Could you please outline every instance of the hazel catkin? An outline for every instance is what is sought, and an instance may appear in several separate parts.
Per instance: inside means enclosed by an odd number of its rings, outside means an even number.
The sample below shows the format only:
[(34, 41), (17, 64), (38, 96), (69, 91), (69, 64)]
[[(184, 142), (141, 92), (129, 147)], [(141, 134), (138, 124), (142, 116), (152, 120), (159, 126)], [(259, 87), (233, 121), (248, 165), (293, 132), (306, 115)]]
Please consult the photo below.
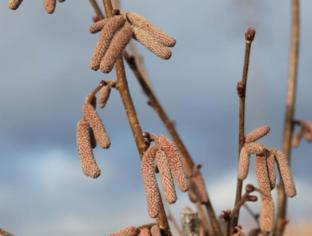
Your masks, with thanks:
[(8, 3), (8, 7), (13, 10), (15, 10), (19, 7), (23, 0), (9, 0)]
[(239, 158), (238, 173), (238, 177), (240, 180), (244, 180), (247, 177), (249, 168), (249, 155), (246, 150), (245, 147), (242, 147)]
[(246, 143), (253, 142), (254, 142), (263, 137), (267, 134), (269, 133), (270, 129), (270, 127), (266, 125), (265, 125), (263, 126), (262, 126), (258, 128), (253, 130), (246, 135), (245, 140)]
[(261, 144), (250, 142), (252, 143), (246, 143), (245, 142), (244, 147), (246, 151), (249, 155), (259, 155), (264, 153), (265, 149), (263, 145)]
[(94, 22), (94, 24), (93, 22), (89, 28), (89, 32), (92, 33), (96, 33), (101, 31), (104, 26), (107, 22), (109, 18), (104, 18), (106, 19), (102, 19)]
[(111, 236), (135, 236), (137, 235), (139, 231), (136, 227), (132, 226), (131, 226), (124, 228), (114, 233), (108, 235)]
[(151, 227), (150, 232), (151, 232), (151, 236), (161, 236), (161, 234), (159, 226), (156, 224), (155, 224)]
[(271, 189), (274, 189), (276, 184), (276, 180), (275, 165), (275, 158), (274, 154), (270, 153), (266, 160), (267, 167), (268, 173), (270, 184)]
[(143, 227), (145, 228), (141, 228), (139, 233), (138, 236), (151, 236), (150, 231), (148, 227)]
[(52, 14), (55, 10), (56, 6), (56, 0), (44, 0), (44, 7), (46, 11), (48, 14)]
[(100, 108), (104, 108), (109, 98), (111, 90), (111, 87), (109, 85), (105, 85), (107, 86), (103, 86), (100, 90), (99, 92), (98, 103)]

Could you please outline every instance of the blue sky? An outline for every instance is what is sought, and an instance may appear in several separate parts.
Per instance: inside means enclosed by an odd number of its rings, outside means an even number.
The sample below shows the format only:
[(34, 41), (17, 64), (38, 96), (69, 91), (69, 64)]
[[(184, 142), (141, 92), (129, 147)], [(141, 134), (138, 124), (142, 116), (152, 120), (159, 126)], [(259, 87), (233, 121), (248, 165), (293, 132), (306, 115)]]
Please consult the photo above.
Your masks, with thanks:
[[(41, 1), (25, 1), (17, 11), (9, 11), (4, 0), (0, 4), (0, 74), (1, 78), (0, 95), (0, 159), (0, 226), (18, 235), (78, 235), (105, 235), (126, 225), (140, 225), (151, 221), (147, 216), (139, 169), (139, 159), (118, 94), (113, 93), (107, 107), (101, 114), (112, 141), (111, 150), (96, 150), (96, 157), (103, 174), (96, 180), (89, 179), (82, 174), (75, 146), (75, 126), (81, 115), (81, 106), (88, 91), (94, 87), (100, 79), (114, 79), (114, 73), (107, 75), (92, 71), (87, 67), (97, 36), (87, 33), (93, 12), (87, 1), (68, 1), (58, 5), (55, 14), (49, 16), (44, 12)], [(247, 26), (253, 26), (258, 30), (252, 50), (246, 109), (247, 131), (266, 123), (271, 126), (271, 134), (262, 140), (265, 145), (280, 147), (287, 85), (290, 8), (289, 1), (223, 0), (189, 1), (183, 0), (159, 1), (146, 1), (132, 0), (124, 2), (123, 8), (143, 15), (177, 39), (171, 60), (162, 61), (138, 45), (154, 88), (160, 100), (170, 115), (177, 123), (177, 128), (196, 162), (204, 164), (203, 171), (207, 181), (207, 186), (218, 213), (223, 209), (232, 207), (234, 194), (237, 145), (238, 103), (235, 87), (241, 76), (244, 45), (243, 34)], [(312, 40), (311, 26), (312, 20), (312, 1), (303, 0), (301, 9), (302, 39), (300, 54), (298, 92), (296, 117), (312, 120), (311, 101), (311, 67), (312, 55), (309, 47)], [(299, 193), (298, 197), (290, 201), (290, 214), (296, 221), (312, 219), (312, 203), (309, 197), (312, 193), (310, 168), (312, 145), (304, 143), (293, 154), (293, 170)], [(146, 100), (131, 72), (127, 69), (129, 84), (143, 129), (159, 134), (167, 134), (158, 118), (146, 104)], [(180, 199), (172, 209), (177, 216), (180, 208), (190, 204), (184, 194), (180, 194)], [(248, 223), (247, 216), (243, 217)]]

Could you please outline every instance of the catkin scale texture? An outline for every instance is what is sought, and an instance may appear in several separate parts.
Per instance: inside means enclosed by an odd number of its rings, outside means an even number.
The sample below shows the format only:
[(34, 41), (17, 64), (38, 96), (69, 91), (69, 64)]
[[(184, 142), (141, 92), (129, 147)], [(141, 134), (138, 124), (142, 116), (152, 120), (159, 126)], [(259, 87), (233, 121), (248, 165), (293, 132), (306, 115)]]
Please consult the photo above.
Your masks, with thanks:
[(247, 177), (249, 168), (249, 155), (244, 147), (242, 147), (240, 154), (239, 160), (238, 171), (238, 177), (240, 180), (244, 180)]
[(154, 39), (163, 45), (168, 47), (172, 47), (175, 45), (176, 41), (176, 40), (165, 33), (155, 26), (145, 18), (133, 12), (127, 12), (126, 15), (127, 18), (130, 23), (135, 26), (145, 31), (151, 35)]
[(95, 33), (100, 32), (103, 28), (104, 26), (107, 22), (109, 18), (104, 18), (106, 19), (102, 19), (95, 22), (91, 24), (91, 26), (89, 28), (89, 32), (91, 33)]
[(266, 125), (253, 130), (246, 135), (245, 140), (246, 143), (253, 142), (254, 142), (263, 137), (270, 132), (270, 127)]
[(130, 227), (127, 227), (123, 229), (122, 229), (117, 232), (110, 234), (108, 235), (111, 236), (135, 236), (137, 235), (139, 231), (136, 227), (132, 226), (128, 226)]
[(151, 236), (161, 236), (161, 234), (159, 226), (156, 224), (152, 226), (150, 232), (151, 232)]
[(56, 6), (56, 0), (44, 0), (44, 7), (46, 11), (48, 14), (52, 14), (55, 10)]
[(85, 175), (93, 178), (97, 178), (100, 174), (101, 172), (95, 160), (93, 155), (90, 137), (90, 133), (89, 130), (90, 128), (88, 122), (86, 121), (83, 118), (78, 121), (77, 125), (76, 136), (77, 147), (80, 158), (81, 164), (82, 169)]
[(157, 56), (163, 59), (168, 59), (170, 58), (172, 53), (171, 53), (170, 49), (169, 49), (157, 41), (154, 40), (153, 36), (148, 33), (145, 31), (137, 27), (132, 27), (135, 38), (144, 46), (152, 52)]
[(90, 66), (92, 70), (98, 70), (100, 66), (101, 61), (113, 38), (113, 37), (118, 30), (125, 24), (125, 20), (123, 16), (115, 16), (113, 17), (108, 19), (107, 22), (102, 29), (99, 35), (99, 37), (97, 41), (96, 46), (93, 52), (90, 63)]
[(273, 228), (273, 222), (274, 212), (273, 203), (271, 195), (271, 190), (269, 178), (267, 169), (266, 160), (264, 156), (256, 156), (256, 175), (259, 186), (261, 190), (262, 190), (264, 194), (261, 194), (261, 210), (260, 217), (259, 221), (261, 230), (267, 232), (271, 232)]
[(296, 190), (293, 178), (290, 170), (288, 164), (287, 158), (285, 154), (280, 151), (276, 149), (272, 149), (274, 150), (271, 150), (274, 154), (277, 161), (281, 178), (283, 182), (285, 191), (287, 196), (290, 197), (294, 197), (296, 194)]
[(117, 59), (121, 54), (124, 49), (127, 45), (130, 40), (131, 40), (133, 33), (130, 25), (126, 24), (116, 33), (111, 42), (101, 61), (100, 66), (100, 70), (105, 73), (109, 73), (112, 70), (115, 63)]
[(141, 228), (139, 233), (138, 236), (150, 236), (150, 234), (151, 236), (150, 231), (148, 227), (143, 227), (145, 228)]
[(253, 143), (246, 143), (245, 142), (244, 147), (246, 151), (249, 155), (253, 154), (254, 155), (258, 155), (263, 154), (263, 153), (265, 150), (264, 146), (261, 144), (255, 143), (251, 142)]
[(161, 199), (159, 190), (155, 174), (155, 169), (154, 158), (156, 154), (157, 149), (155, 147), (151, 147), (147, 149), (143, 155), (141, 163), (141, 173), (143, 180), (144, 188), (147, 200), (148, 214), (149, 212), (150, 217), (154, 218), (158, 215), (161, 204)]
[(180, 154), (173, 143), (170, 142), (167, 138), (162, 135), (161, 134), (158, 138), (158, 143), (160, 147), (160, 149), (164, 151), (168, 159), (169, 167), (170, 165), (171, 172), (176, 183), (180, 189), (180, 190), (184, 192), (188, 190), (188, 181), (185, 175), (183, 165)]
[(85, 103), (83, 107), (83, 110), (84, 116), (86, 120), (89, 124), (92, 129), (93, 132), (96, 140), (99, 145), (103, 148), (108, 148), (110, 145), (110, 140), (106, 132), (105, 128), (101, 119), (96, 111), (92, 105), (88, 103)]
[(275, 167), (275, 158), (274, 154), (270, 153), (266, 160), (267, 167), (268, 173), (271, 189), (274, 189), (276, 184), (276, 180)]
[(109, 98), (111, 90), (111, 87), (107, 85), (105, 86), (104, 86), (100, 89), (99, 94), (98, 103), (100, 108), (104, 108)]
[(9, 0), (8, 3), (8, 7), (13, 10), (15, 10), (19, 7), (23, 0)]

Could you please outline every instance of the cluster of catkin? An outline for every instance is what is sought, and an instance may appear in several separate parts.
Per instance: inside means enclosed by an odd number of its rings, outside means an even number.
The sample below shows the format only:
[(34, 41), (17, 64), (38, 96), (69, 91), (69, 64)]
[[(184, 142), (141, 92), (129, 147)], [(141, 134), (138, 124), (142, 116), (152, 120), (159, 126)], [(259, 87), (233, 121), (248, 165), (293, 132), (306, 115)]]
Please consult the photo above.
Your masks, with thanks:
[[(44, 0), (44, 7), (47, 13), (52, 14), (55, 10), (57, 2), (57, 0)], [(9, 0), (8, 3), (8, 7), (13, 10), (15, 10), (19, 7), (23, 0)], [(58, 0), (58, 2), (63, 2), (66, 0)]]
[(273, 226), (274, 208), (271, 194), (271, 190), (274, 189), (276, 183), (275, 162), (278, 168), (281, 179), (284, 185), (285, 192), (288, 197), (292, 197), (296, 195), (296, 191), (291, 172), (288, 165), (288, 161), (286, 155), (276, 148), (271, 148), (267, 149), (261, 144), (254, 143), (259, 139), (269, 133), (270, 129), (268, 126), (262, 126), (248, 133), (245, 138), (245, 143), (242, 148), (240, 154), (238, 172), (238, 177), (240, 180), (244, 180), (248, 174), (250, 155), (256, 155), (256, 177), (262, 193), (261, 198), (262, 207), (259, 221), (261, 230), (267, 232), (271, 232)]
[(188, 194), (190, 199), (193, 203), (198, 202), (204, 203), (208, 203), (209, 198), (208, 197), (206, 188), (205, 184), (204, 179), (200, 171), (201, 165), (198, 165), (193, 167), (192, 175), (190, 176), (189, 183), (189, 187)]
[(109, 84), (104, 84), (102, 81), (98, 88), (99, 98), (96, 98), (96, 92), (92, 91), (88, 97), (87, 95), (85, 102), (83, 106), (83, 114), (82, 118), (78, 121), (76, 131), (76, 143), (78, 151), (80, 158), (81, 166), (82, 170), (85, 175), (93, 178), (97, 178), (101, 173), (100, 169), (97, 164), (93, 154), (93, 150), (97, 144), (101, 147), (105, 149), (109, 148), (110, 144), (110, 141), (103, 123), (99, 115), (96, 110), (96, 106), (97, 102), (102, 109), (105, 106), (110, 94), (111, 88)]
[(171, 204), (177, 200), (174, 181), (180, 189), (180, 190), (184, 192), (188, 190), (188, 180), (185, 175), (183, 165), (180, 154), (175, 145), (164, 136), (160, 135), (161, 136), (155, 136), (154, 141), (155, 141), (155, 145), (148, 148), (143, 155), (141, 165), (141, 174), (143, 178), (144, 188), (146, 194), (148, 211), (149, 215), (153, 218), (157, 217), (161, 206), (161, 198), (160, 193), (157, 182), (155, 172), (157, 168), (160, 175), (160, 178), (164, 193), (167, 202)]
[(92, 70), (100, 70), (105, 73), (109, 73), (112, 69), (118, 57), (120, 56), (132, 37), (160, 58), (167, 59), (171, 58), (171, 51), (167, 47), (174, 47), (176, 40), (160, 30), (143, 17), (133, 12), (126, 12), (120, 15), (116, 15), (110, 18), (103, 19), (93, 23), (90, 27), (89, 31), (92, 33), (100, 32), (98, 40), (90, 61), (90, 66)]
[(308, 142), (312, 142), (312, 123), (308, 121), (303, 120), (300, 120), (296, 121), (296, 124), (299, 125), (299, 129), (298, 130), (294, 135), (292, 139), (292, 146), (294, 147), (298, 147), (302, 139), (302, 138)]
[(161, 236), (161, 234), (159, 226), (156, 224), (152, 224), (150, 225), (146, 225), (138, 227), (130, 226), (122, 229), (117, 232), (108, 235), (111, 236)]

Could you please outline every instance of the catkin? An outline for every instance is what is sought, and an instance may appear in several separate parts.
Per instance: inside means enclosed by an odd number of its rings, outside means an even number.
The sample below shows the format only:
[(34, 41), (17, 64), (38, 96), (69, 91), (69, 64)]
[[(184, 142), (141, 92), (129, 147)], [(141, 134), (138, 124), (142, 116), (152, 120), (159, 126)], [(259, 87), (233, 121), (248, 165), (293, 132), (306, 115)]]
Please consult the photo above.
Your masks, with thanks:
[(175, 45), (176, 41), (175, 39), (163, 32), (158, 28), (156, 27), (145, 18), (133, 12), (127, 12), (126, 15), (127, 18), (130, 22), (132, 24), (136, 27), (137, 27), (145, 31), (155, 38), (153, 39), (156, 40), (163, 45), (168, 47), (172, 47)]
[(153, 218), (157, 217), (161, 205), (161, 201), (160, 194), (155, 174), (155, 171), (154, 158), (156, 154), (157, 149), (154, 147), (149, 147), (145, 152), (142, 158), (141, 165), (141, 174), (143, 178), (144, 189), (146, 194), (148, 211), (149, 215)]
[(98, 103), (100, 108), (104, 108), (109, 98), (111, 90), (111, 87), (109, 85), (105, 85), (107, 86), (103, 86), (100, 90), (99, 92)]
[(293, 135), (292, 140), (292, 147), (294, 147), (294, 148), (298, 147), (302, 138), (306, 132), (305, 131), (303, 127), (300, 127), (298, 131)]
[(108, 19), (107, 22), (102, 29), (99, 35), (99, 37), (92, 55), (90, 63), (90, 66), (92, 70), (98, 70), (100, 66), (101, 61), (113, 38), (113, 37), (118, 30), (125, 24), (125, 20), (123, 16), (115, 16), (113, 17)]
[(208, 198), (208, 197), (205, 185), (204, 179), (198, 167), (196, 166), (194, 166), (193, 174), (191, 180), (194, 184), (195, 188), (195, 194), (197, 195), (198, 199), (201, 203), (207, 203), (209, 199)]
[(104, 126), (102, 121), (100, 117), (92, 105), (88, 103), (85, 103), (83, 107), (83, 110), (84, 116), (86, 120), (89, 124), (92, 129), (93, 132), (97, 143), (103, 148), (109, 148), (110, 144), (110, 140), (107, 134)]
[(145, 31), (137, 27), (133, 26), (133, 30), (135, 38), (144, 46), (152, 52), (157, 56), (163, 59), (168, 59), (170, 58), (172, 54), (170, 50), (171, 49), (169, 49), (157, 41), (154, 40), (153, 36), (148, 33)]
[(44, 7), (46, 11), (48, 14), (52, 14), (55, 10), (56, 4), (56, 0), (44, 0)]
[(80, 158), (81, 164), (82, 169), (85, 175), (93, 178), (97, 178), (100, 174), (101, 172), (94, 158), (92, 150), (90, 136), (90, 131), (89, 133), (90, 128), (88, 122), (84, 119), (83, 118), (78, 121), (77, 125), (76, 136), (77, 147)]
[(312, 142), (312, 132), (306, 131), (305, 131), (303, 136), (306, 141), (308, 142)]
[(271, 195), (271, 189), (268, 174), (266, 163), (266, 160), (264, 156), (256, 156), (256, 175), (258, 183), (260, 188), (263, 192), (263, 194), (261, 194), (261, 210), (260, 217), (259, 221), (261, 230), (267, 232), (271, 232), (273, 227), (273, 222), (274, 212), (273, 203)]
[(8, 3), (8, 7), (13, 10), (16, 10), (22, 2), (24, 0), (9, 0)]
[(161, 150), (158, 150), (156, 154), (155, 161), (157, 167), (159, 171), (161, 181), (166, 200), (171, 204), (175, 202), (176, 202), (177, 198), (174, 184), (170, 170), (166, 154)]
[(141, 228), (139, 233), (138, 236), (150, 236), (150, 234), (151, 236), (150, 231), (148, 227), (143, 227), (145, 228)]
[(277, 161), (281, 178), (283, 182), (285, 191), (287, 196), (290, 197), (294, 197), (296, 194), (296, 190), (293, 178), (290, 170), (288, 164), (287, 158), (285, 154), (280, 151), (276, 149), (272, 149), (272, 154), (273, 152)]
[(270, 153), (266, 160), (267, 167), (268, 173), (271, 189), (274, 189), (276, 184), (276, 180), (275, 165), (275, 157), (273, 153)]
[(188, 190), (188, 182), (184, 172), (183, 165), (179, 151), (176, 148), (174, 144), (170, 142), (167, 138), (162, 135), (161, 134), (158, 138), (158, 142), (160, 149), (164, 151), (168, 159), (169, 167), (170, 165), (171, 172), (176, 183), (180, 189), (180, 190), (184, 192)]
[(238, 177), (240, 180), (244, 180), (247, 177), (249, 168), (249, 155), (246, 150), (245, 147), (242, 147), (240, 154), (239, 160), (238, 171)]
[(116, 33), (111, 42), (101, 61), (100, 66), (100, 70), (105, 73), (109, 73), (112, 70), (115, 63), (117, 59), (127, 45), (130, 40), (131, 40), (133, 33), (130, 25), (126, 24)]
[(246, 135), (245, 140), (246, 143), (253, 142), (254, 142), (263, 137), (270, 132), (270, 127), (266, 125), (265, 125), (263, 126), (262, 126), (258, 128), (253, 130)]
[(150, 232), (151, 232), (151, 236), (161, 236), (161, 234), (159, 226), (156, 224), (152, 226)]
[(109, 18), (104, 18), (106, 19), (99, 20), (91, 24), (91, 26), (89, 28), (89, 32), (92, 33), (96, 33), (101, 31), (104, 26), (107, 22)]
[(251, 142), (253, 143), (246, 143), (245, 142), (244, 147), (246, 151), (249, 155), (259, 155), (263, 154), (263, 153), (265, 150), (264, 146), (261, 144), (255, 143)]
[(130, 227), (127, 227), (123, 229), (122, 229), (117, 232), (110, 234), (108, 235), (111, 236), (135, 236), (137, 235), (139, 231), (136, 227), (132, 226), (128, 226)]

